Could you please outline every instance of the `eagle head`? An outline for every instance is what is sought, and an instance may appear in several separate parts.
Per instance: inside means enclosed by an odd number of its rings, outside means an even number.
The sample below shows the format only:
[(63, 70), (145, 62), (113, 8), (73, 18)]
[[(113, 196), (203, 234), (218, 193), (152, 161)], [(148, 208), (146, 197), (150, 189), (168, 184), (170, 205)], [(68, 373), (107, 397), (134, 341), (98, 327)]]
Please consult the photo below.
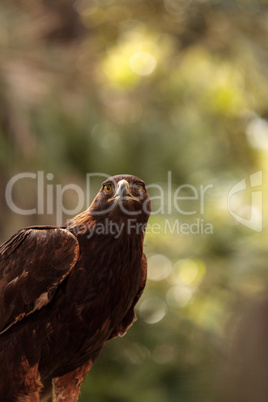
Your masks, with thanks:
[(144, 181), (137, 177), (132, 175), (128, 175), (117, 175), (109, 178), (103, 182), (101, 188), (90, 206), (90, 212), (96, 220), (107, 218), (114, 222), (120, 222), (128, 220), (134, 220), (146, 224), (150, 215), (151, 209), (151, 205), (149, 195), (148, 195)]

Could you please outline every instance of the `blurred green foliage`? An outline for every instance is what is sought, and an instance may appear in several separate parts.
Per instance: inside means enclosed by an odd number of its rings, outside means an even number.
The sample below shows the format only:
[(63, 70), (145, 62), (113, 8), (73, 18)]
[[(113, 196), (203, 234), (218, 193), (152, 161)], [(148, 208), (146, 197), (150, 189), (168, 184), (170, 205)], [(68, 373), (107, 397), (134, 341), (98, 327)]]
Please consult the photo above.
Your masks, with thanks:
[[(215, 401), (225, 394), (225, 371), (234, 330), (240, 318), (240, 310), (246, 301), (264, 291), (267, 286), (267, 227), (268, 85), (268, 9), (266, 0), (191, 0), (139, 0), (131, 2), (125, 0), (35, 1), (4, 1), (0, 2), (0, 174), (1, 196), (0, 237), (2, 242), (21, 227), (33, 224), (56, 223), (56, 209), (51, 213), (27, 215), (16, 214), (8, 207), (5, 195), (6, 184), (17, 173), (42, 171), (53, 174), (44, 184), (67, 185), (72, 182), (85, 189), (86, 173), (99, 172), (110, 174), (133, 173), (145, 180), (153, 200), (153, 211), (144, 248), (149, 261), (148, 285), (137, 309), (138, 320), (124, 338), (111, 341), (104, 348), (82, 388), (81, 401), (108, 402), (203, 402)], [(228, 211), (227, 196), (232, 186), (245, 178), (249, 186), (249, 175), (261, 169), (263, 176), (263, 206), (262, 211), (263, 227), (260, 233), (237, 223)], [(14, 200), (21, 208), (32, 209), (37, 203), (36, 185), (30, 180), (14, 187)], [(247, 190), (231, 204), (237, 214), (249, 218), (251, 193)], [(190, 187), (185, 187), (184, 196), (193, 197), (180, 203), (181, 210), (190, 214), (179, 213), (174, 206), (174, 192), (183, 184), (192, 185), (197, 191), (196, 200)], [(74, 209), (77, 201), (72, 191), (65, 191), (64, 207)], [(189, 233), (173, 230), (179, 218), (179, 224), (193, 225)], [(200, 186), (210, 186), (205, 194), (202, 208)], [(156, 184), (163, 189), (163, 199)], [(202, 230), (211, 224), (209, 233)]]

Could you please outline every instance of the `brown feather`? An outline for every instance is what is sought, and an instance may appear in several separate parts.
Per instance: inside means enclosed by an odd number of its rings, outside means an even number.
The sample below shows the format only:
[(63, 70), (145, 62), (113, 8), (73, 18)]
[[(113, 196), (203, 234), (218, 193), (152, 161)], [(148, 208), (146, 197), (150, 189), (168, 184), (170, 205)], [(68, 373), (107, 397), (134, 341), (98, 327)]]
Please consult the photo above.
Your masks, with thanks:
[[(19, 395), (28, 395), (38, 393), (40, 388), (40, 378), (44, 386), (44, 394), (51, 392), (53, 382), (55, 392), (66, 394), (68, 386), (66, 378), (73, 388), (71, 392), (78, 396), (80, 386), (87, 372), (97, 357), (102, 347), (109, 339), (124, 335), (135, 319), (134, 308), (145, 287), (147, 265), (143, 250), (144, 230), (150, 214), (150, 200), (143, 182), (138, 177), (127, 175), (119, 175), (106, 180), (88, 210), (76, 216), (67, 224), (60, 227), (32, 227), (21, 230), (0, 247), (0, 400), (15, 401)], [(111, 230), (117, 228), (121, 232), (115, 233)], [(31, 391), (27, 384), (33, 384)], [(33, 382), (26, 380), (35, 377)], [(13, 373), (19, 373), (19, 377)]]
[(0, 305), (1, 309), (0, 324), (0, 335), (6, 331), (13, 325), (24, 317), (44, 307), (52, 298), (58, 286), (71, 271), (78, 259), (79, 255), (79, 248), (77, 240), (71, 233), (66, 230), (52, 227), (43, 228), (29, 228), (19, 232), (0, 248), (0, 275), (4, 284), (4, 288), (0, 296)]

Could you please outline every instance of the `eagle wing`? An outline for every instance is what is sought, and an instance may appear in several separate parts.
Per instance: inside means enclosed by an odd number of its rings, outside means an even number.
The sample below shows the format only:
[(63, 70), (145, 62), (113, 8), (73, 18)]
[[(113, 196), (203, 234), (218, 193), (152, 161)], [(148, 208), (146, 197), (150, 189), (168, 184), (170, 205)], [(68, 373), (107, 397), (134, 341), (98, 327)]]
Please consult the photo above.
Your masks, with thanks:
[(49, 303), (53, 297), (59, 285), (71, 271), (75, 265), (79, 257), (79, 245), (76, 237), (67, 230), (55, 227), (31, 227), (19, 231), (0, 247), (0, 335), (26, 316), (40, 309)]

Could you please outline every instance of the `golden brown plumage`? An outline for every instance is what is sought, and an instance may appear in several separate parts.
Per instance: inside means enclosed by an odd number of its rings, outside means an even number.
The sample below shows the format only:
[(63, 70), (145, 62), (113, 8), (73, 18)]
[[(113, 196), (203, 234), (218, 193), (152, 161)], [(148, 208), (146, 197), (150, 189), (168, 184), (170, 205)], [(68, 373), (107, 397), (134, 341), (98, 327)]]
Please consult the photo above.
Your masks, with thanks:
[(0, 400), (10, 402), (19, 400), (38, 401), (40, 392), (44, 398), (51, 394), (53, 385), (57, 402), (62, 400), (77, 401), (80, 386), (104, 344), (110, 339), (124, 334), (135, 318), (134, 307), (143, 292), (146, 280), (146, 259), (143, 253), (143, 242), (145, 229), (150, 213), (150, 200), (143, 181), (133, 175), (119, 175), (106, 180), (88, 210), (75, 217), (67, 224), (57, 227), (47, 226), (27, 228), (19, 231), (0, 247)]

